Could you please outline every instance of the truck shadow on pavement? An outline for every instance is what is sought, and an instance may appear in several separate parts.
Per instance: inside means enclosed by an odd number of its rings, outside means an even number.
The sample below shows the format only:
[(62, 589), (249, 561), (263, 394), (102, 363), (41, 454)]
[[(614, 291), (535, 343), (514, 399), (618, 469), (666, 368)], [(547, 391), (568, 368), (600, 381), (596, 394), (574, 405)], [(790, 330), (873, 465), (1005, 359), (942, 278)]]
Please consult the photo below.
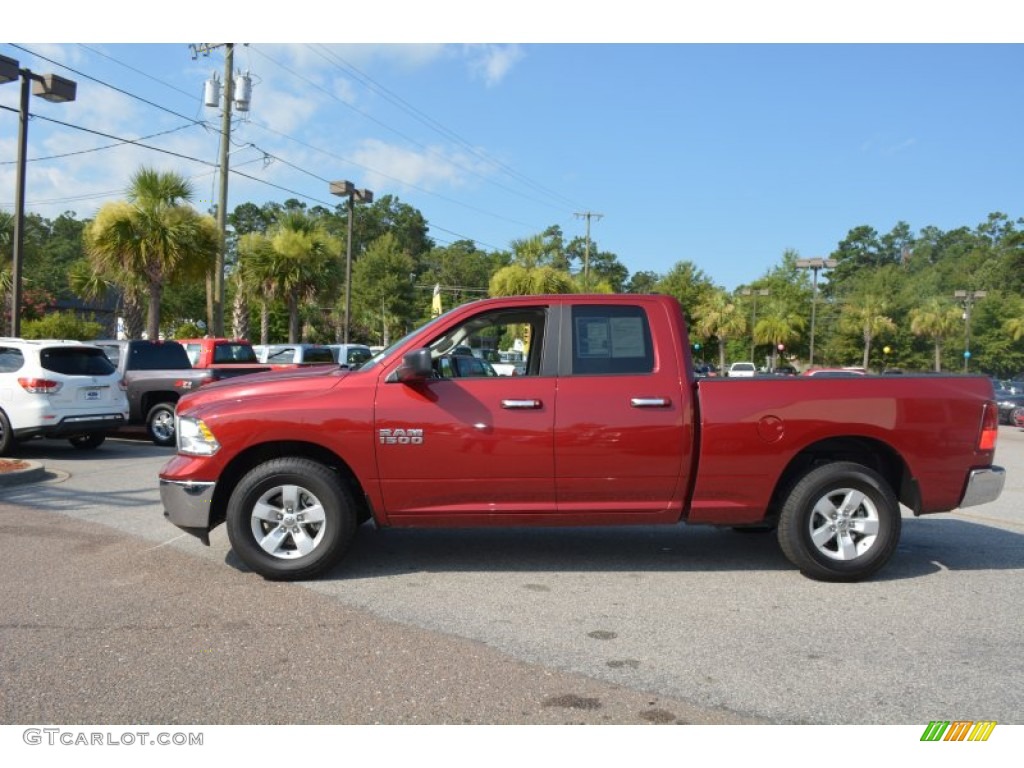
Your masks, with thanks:
[[(728, 529), (676, 526), (565, 528), (423, 529), (379, 529), (363, 526), (344, 560), (320, 579), (339, 580), (377, 578), (421, 572), (622, 572), (626, 571), (693, 572), (796, 571), (781, 553), (774, 533), (739, 535)], [(959, 519), (905, 519), (900, 546), (891, 561), (872, 581), (903, 580), (931, 575), (944, 571), (1024, 569), (1024, 534)], [(236, 569), (246, 569), (230, 551), (225, 560)]]

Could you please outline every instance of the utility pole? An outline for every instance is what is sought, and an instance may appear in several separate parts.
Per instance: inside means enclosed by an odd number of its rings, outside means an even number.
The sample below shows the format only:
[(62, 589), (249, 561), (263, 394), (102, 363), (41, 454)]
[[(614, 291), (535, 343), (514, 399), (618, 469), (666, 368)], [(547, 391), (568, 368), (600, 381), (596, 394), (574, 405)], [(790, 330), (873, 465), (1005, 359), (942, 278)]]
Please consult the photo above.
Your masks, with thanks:
[(813, 366), (814, 362), (814, 349), (816, 309), (818, 290), (818, 274), (820, 270), (836, 268), (838, 260), (827, 258), (812, 258), (810, 259), (797, 259), (794, 265), (798, 268), (812, 270), (813, 274), (812, 304), (810, 338), (809, 359), (809, 366)]
[(971, 312), (973, 304), (977, 299), (985, 298), (987, 295), (987, 291), (981, 290), (965, 290), (959, 289), (954, 291), (954, 297), (963, 301), (965, 309), (963, 317), (965, 321), (965, 337), (963, 358), (964, 360), (964, 373), (968, 373), (969, 369), (969, 362), (972, 355), (970, 348), (970, 338)]
[(583, 284), (585, 292), (589, 291), (589, 264), (590, 242), (590, 225), (592, 217), (600, 220), (604, 214), (588, 212), (574, 213), (575, 218), (582, 218), (586, 220), (586, 232), (584, 262), (584, 279)]
[(208, 281), (208, 321), (211, 334), (216, 337), (224, 337), (225, 261), (227, 243), (226, 230), (227, 222), (229, 155), (231, 124), (231, 112), (234, 95), (233, 63), (234, 43), (217, 43), (215, 44), (194, 44), (190, 46), (194, 59), (200, 54), (207, 56), (214, 50), (220, 47), (225, 47), (224, 83), (219, 160), (220, 169), (219, 190), (217, 210), (217, 223), (219, 234), (219, 243), (213, 271), (212, 288)]

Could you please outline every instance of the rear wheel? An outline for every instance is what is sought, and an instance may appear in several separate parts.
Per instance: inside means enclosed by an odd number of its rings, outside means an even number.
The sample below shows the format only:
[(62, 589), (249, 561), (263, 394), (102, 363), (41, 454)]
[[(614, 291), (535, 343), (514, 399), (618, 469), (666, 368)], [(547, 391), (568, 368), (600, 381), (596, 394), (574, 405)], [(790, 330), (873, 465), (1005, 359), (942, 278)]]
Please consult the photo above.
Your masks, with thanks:
[(105, 443), (106, 435), (103, 433), (88, 433), (90, 434), (79, 435), (69, 438), (70, 444), (74, 447), (83, 450), (94, 449)]
[(0, 456), (6, 456), (13, 448), (15, 441), (11, 425), (5, 413), (0, 409)]
[(160, 446), (173, 446), (175, 442), (174, 403), (159, 403), (151, 408), (146, 419), (147, 432), (154, 443)]
[(794, 486), (783, 506), (779, 521), (778, 538), (785, 556), (807, 576), (824, 581), (857, 581), (868, 577), (885, 565), (895, 551), (901, 531), (901, 518), (898, 500), (887, 482), (876, 472), (862, 465), (849, 462), (836, 462), (813, 469)]
[(342, 556), (352, 540), (357, 524), (357, 509), (350, 492), (334, 471), (317, 462), (301, 458), (282, 458), (265, 462), (247, 473), (233, 491), (227, 507), (227, 531), (234, 551), (250, 569), (269, 579), (295, 580), (312, 578), (333, 566)]

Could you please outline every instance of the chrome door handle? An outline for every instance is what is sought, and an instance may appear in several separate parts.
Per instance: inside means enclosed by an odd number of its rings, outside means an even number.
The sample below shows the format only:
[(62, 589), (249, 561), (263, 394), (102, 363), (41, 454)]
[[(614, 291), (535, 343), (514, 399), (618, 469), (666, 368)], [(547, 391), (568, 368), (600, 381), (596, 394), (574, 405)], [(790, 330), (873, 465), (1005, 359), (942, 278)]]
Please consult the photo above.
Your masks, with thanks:
[(659, 408), (671, 406), (671, 401), (669, 398), (657, 397), (635, 397), (630, 400), (631, 407), (638, 408)]
[(530, 409), (540, 409), (542, 405), (541, 401), (536, 399), (517, 399), (515, 400), (501, 400), (501, 407), (504, 409), (517, 409), (521, 410)]

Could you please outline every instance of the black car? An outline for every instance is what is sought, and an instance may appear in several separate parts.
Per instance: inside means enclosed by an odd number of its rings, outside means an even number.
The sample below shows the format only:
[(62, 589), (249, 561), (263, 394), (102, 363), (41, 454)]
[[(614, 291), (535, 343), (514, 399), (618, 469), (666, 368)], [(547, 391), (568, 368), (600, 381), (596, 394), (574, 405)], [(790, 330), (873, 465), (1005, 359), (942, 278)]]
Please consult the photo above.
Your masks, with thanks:
[(1009, 390), (1001, 390), (995, 390), (995, 397), (998, 407), (1000, 424), (1013, 424), (1012, 415), (1013, 411), (1019, 407), (1024, 407), (1024, 394), (1016, 394)]

